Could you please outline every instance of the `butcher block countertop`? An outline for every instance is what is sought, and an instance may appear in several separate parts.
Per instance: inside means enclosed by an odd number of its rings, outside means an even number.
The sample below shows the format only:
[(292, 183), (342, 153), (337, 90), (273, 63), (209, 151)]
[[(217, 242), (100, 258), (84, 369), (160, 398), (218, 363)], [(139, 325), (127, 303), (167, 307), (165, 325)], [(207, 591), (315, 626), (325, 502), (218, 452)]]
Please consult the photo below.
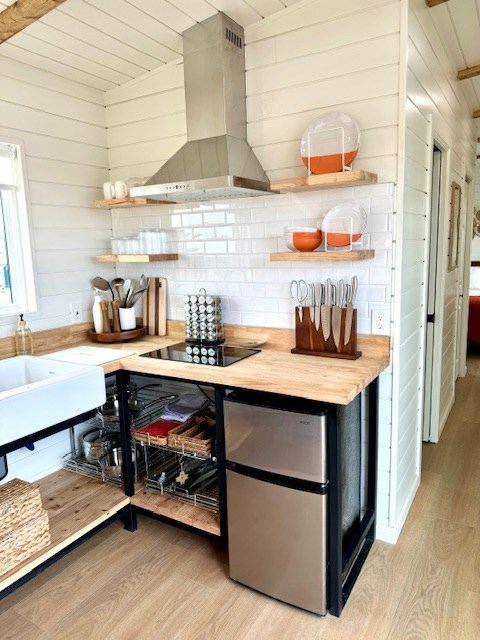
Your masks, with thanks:
[[(226, 344), (246, 346), (253, 342), (264, 342), (259, 353), (224, 367), (146, 358), (139, 355), (156, 349), (160, 349), (184, 340), (184, 325), (182, 321), (168, 320), (166, 337), (148, 336), (121, 343), (93, 343), (89, 335), (92, 326), (88, 323), (34, 333), (34, 351), (37, 356), (81, 345), (89, 345), (119, 350), (119, 359), (102, 365), (105, 373), (111, 373), (119, 369), (140, 373), (222, 386), (226, 388), (239, 388), (276, 393), (295, 397), (346, 405), (372, 382), (389, 365), (390, 357), (389, 337), (358, 335), (357, 348), (363, 355), (355, 361), (296, 354), (289, 352), (294, 345), (294, 330), (232, 325), (225, 325)], [(15, 355), (13, 338), (0, 340), (0, 358)], [(135, 353), (122, 358), (121, 351)]]
[[(140, 357), (141, 353), (163, 348), (183, 340), (183, 333), (177, 332), (166, 337), (153, 336), (123, 344), (122, 348), (132, 350), (137, 354), (104, 365), (105, 371), (109, 373), (119, 368), (133, 372), (222, 386), (228, 388), (238, 388), (282, 394), (295, 397), (344, 405), (348, 404), (384, 370), (388, 367), (390, 358), (389, 338), (382, 336), (358, 336), (358, 348), (363, 354), (357, 361), (306, 355), (293, 354), (289, 351), (293, 346), (293, 332), (277, 330), (268, 334), (267, 342), (259, 348), (261, 352), (225, 367), (221, 367)], [(254, 340), (255, 336), (247, 331), (242, 335), (227, 336), (226, 344), (244, 345)]]

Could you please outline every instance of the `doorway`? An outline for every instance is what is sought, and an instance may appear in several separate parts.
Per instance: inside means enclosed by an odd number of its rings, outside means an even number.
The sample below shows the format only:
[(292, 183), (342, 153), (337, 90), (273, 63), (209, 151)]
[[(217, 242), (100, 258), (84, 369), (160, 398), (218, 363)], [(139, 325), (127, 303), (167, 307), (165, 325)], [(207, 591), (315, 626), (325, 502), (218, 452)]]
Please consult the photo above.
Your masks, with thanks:
[(439, 356), (438, 352), (441, 347), (440, 323), (438, 312), (439, 305), (437, 285), (441, 266), (439, 258), (442, 254), (439, 241), (440, 233), (441, 208), (442, 196), (443, 151), (434, 142), (432, 159), (430, 208), (429, 243), (427, 278), (426, 337), (425, 346), (423, 421), (423, 429), (422, 436), (424, 441), (438, 442), (439, 435), (441, 366), (441, 351)]

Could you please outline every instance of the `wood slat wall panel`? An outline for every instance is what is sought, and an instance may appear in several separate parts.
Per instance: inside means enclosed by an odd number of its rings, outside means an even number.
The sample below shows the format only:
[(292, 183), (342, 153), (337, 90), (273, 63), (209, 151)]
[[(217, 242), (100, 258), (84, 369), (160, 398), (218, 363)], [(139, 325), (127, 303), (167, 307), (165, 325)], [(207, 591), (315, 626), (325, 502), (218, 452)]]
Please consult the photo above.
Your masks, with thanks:
[[(455, 71), (438, 34), (432, 27), (430, 16), (419, 8), (419, 0), (415, 0), (412, 5), (414, 10), (410, 14), (410, 19), (409, 23), (411, 48), (408, 54), (413, 56), (409, 63), (409, 67), (415, 70), (418, 78), (421, 68), (427, 67), (432, 80), (425, 82), (424, 89), (432, 88), (432, 96), (438, 92), (439, 99), (435, 100), (436, 108), (440, 110), (449, 127), (455, 132), (456, 142), (455, 147), (464, 147), (467, 140), (471, 140), (474, 126), (470, 118), (465, 118), (465, 101), (460, 83), (455, 79)], [(462, 132), (459, 138), (457, 132)], [(465, 153), (469, 153), (465, 148)]]
[(174, 137), (179, 135), (186, 136), (186, 125), (185, 110), (179, 112), (151, 118), (147, 128), (143, 122), (134, 122), (125, 124), (121, 124), (115, 127), (110, 127), (108, 132), (110, 145), (110, 149), (116, 148), (128, 145), (136, 145), (151, 141), (154, 137), (157, 141), (162, 141), (171, 136), (172, 131), (176, 132)]
[(156, 94), (143, 97), (133, 100), (134, 92), (130, 101), (123, 101), (116, 104), (111, 104), (107, 111), (107, 126), (112, 127), (129, 123), (136, 123), (142, 121), (148, 126), (148, 121), (152, 119), (185, 111), (185, 99), (183, 86), (170, 88), (163, 86), (159, 88)]
[[(179, 58), (174, 61), (165, 65), (158, 67), (147, 74), (141, 76), (119, 87), (114, 88), (108, 91), (105, 95), (105, 106), (113, 106), (119, 104), (125, 101), (129, 103), (133, 99), (137, 100), (144, 97), (153, 96), (161, 91), (162, 86), (168, 90), (175, 88), (183, 88), (184, 83), (183, 58)], [(107, 109), (107, 116), (110, 116), (110, 109)]]
[[(90, 313), (91, 297), (90, 281), (98, 269), (93, 257), (110, 246), (111, 220), (108, 212), (96, 212), (96, 221), (90, 208), (92, 200), (101, 197), (101, 185), (108, 177), (108, 159), (106, 141), (103, 94), (68, 81), (8, 60), (3, 67), (7, 73), (2, 76), (2, 87), (8, 87), (8, 96), (2, 91), (0, 98), (1, 117), (0, 136), (23, 140), (29, 181), (28, 185), (36, 269), (38, 273), (39, 312), (27, 320), (33, 330), (70, 324), (70, 302), (79, 301), (87, 318)], [(0, 327), (0, 336), (10, 335), (14, 324), (12, 317), (12, 327), (7, 324)], [(104, 267), (104, 273), (113, 272), (112, 267)]]
[[(405, 178), (409, 188), (417, 192), (416, 198), (421, 201), (421, 193), (426, 194), (429, 188), (428, 181), (428, 173), (426, 167), (422, 163), (422, 161), (419, 157), (418, 161), (412, 158), (405, 158)], [(413, 194), (409, 197), (414, 198)]]
[[(157, 47), (155, 40), (150, 41), (144, 38), (141, 31), (130, 25), (127, 17), (125, 22), (119, 19), (112, 21), (110, 17), (99, 8), (82, 2), (83, 3), (66, 3), (55, 15), (56, 19), (60, 13), (63, 21), (70, 21), (72, 29), (78, 29), (80, 24), (82, 39), (88, 42), (96, 42), (101, 32), (103, 45), (120, 57), (131, 61), (147, 70), (156, 68), (162, 61), (162, 55), (165, 47), (161, 47), (162, 53), (152, 55), (152, 49), (145, 51), (145, 46)], [(178, 43), (178, 35), (174, 33), (157, 22), (157, 29), (164, 31), (165, 38), (172, 35)], [(122, 12), (124, 6), (123, 2), (118, 11)]]
[[(82, 41), (77, 34), (68, 34), (57, 28), (50, 25), (43, 21), (32, 25), (26, 34), (31, 39), (54, 43), (55, 50), (52, 46), (52, 59), (66, 62), (70, 58), (64, 59), (65, 52), (74, 52), (75, 57), (71, 58), (73, 66), (79, 67), (84, 59), (87, 65), (94, 63), (95, 67), (101, 67), (99, 76), (103, 77), (107, 71), (113, 72), (126, 79), (145, 73), (145, 67), (134, 64), (129, 60), (110, 53), (97, 46)], [(20, 38), (15, 43), (21, 47)], [(35, 46), (34, 41), (29, 44)], [(84, 70), (89, 68), (84, 66)], [(29, 45), (28, 41), (24, 44)]]
[[(20, 104), (2, 102), (2, 126), (11, 130), (13, 137), (18, 132), (22, 134), (27, 133), (33, 145), (40, 146), (44, 155), (50, 151), (44, 141), (48, 138), (54, 138), (60, 147), (64, 142), (68, 144), (75, 142), (82, 146), (76, 146), (74, 154), (79, 153), (83, 158), (82, 149), (87, 144), (93, 156), (93, 163), (98, 164), (98, 158), (106, 165), (105, 159), (108, 155), (106, 148), (101, 146), (100, 142), (105, 136), (104, 127), (72, 120), (67, 117), (61, 117), (40, 111), (36, 107), (19, 105)], [(33, 155), (40, 155), (38, 149)]]
[[(106, 167), (87, 166), (76, 162), (70, 162), (65, 160), (54, 160), (37, 157), (30, 157), (27, 164), (29, 179), (35, 182), (39, 182), (60, 184), (89, 187), (92, 185), (101, 185), (105, 175)], [(65, 154), (64, 158), (73, 157), (73, 154)]]
[[(108, 170), (108, 154), (107, 149), (98, 146), (99, 137), (97, 129), (96, 145), (70, 140), (60, 139), (49, 134), (47, 129), (46, 135), (28, 134), (29, 146), (29, 168), (33, 162), (44, 162), (56, 167), (61, 163), (77, 165), (80, 176), (83, 170)], [(25, 135), (25, 130), (9, 128), (10, 136), (20, 138)], [(48, 175), (50, 183), (55, 175)], [(91, 182), (87, 184), (100, 184), (97, 182)], [(34, 178), (33, 173), (30, 177)]]
[[(122, 167), (140, 164), (149, 158), (156, 158), (157, 165), (157, 169), (177, 151), (186, 141), (186, 135), (178, 135), (164, 138), (156, 137), (148, 141), (119, 146), (109, 149), (109, 165), (112, 170)], [(159, 150), (161, 147), (161, 157), (159, 157)]]
[(17, 34), (15, 41), (11, 43), (16, 49), (31, 50), (34, 48), (36, 55), (49, 60), (54, 64), (65, 66), (74, 69), (81, 69), (83, 74), (90, 77), (96, 77), (109, 84), (120, 84), (127, 81), (134, 76), (130, 76), (125, 72), (120, 72), (107, 66), (86, 58), (70, 51), (44, 41), (42, 39), (30, 36), (27, 32)]
[(269, 92), (262, 95), (247, 96), (247, 121), (261, 120), (295, 112), (317, 108), (320, 113), (322, 109), (335, 107), (340, 109), (344, 103), (350, 103), (353, 95), (359, 100), (365, 100), (398, 93), (398, 69), (396, 65), (374, 69), (369, 69), (351, 76), (345, 75), (327, 79), (317, 86), (313, 82), (296, 87), (294, 92), (287, 88)]
[(332, 77), (354, 74), (379, 67), (385, 67), (396, 63), (398, 59), (398, 34), (392, 34), (331, 49), (299, 58), (287, 60), (268, 67), (261, 67), (247, 72), (247, 95), (253, 96), (279, 90), (287, 87), (291, 92), (294, 87), (327, 80)]
[(84, 85), (95, 90), (104, 91), (115, 86), (114, 84), (104, 79), (88, 74), (81, 70), (73, 68), (60, 62), (53, 61), (46, 57), (38, 54), (32, 51), (27, 51), (20, 47), (14, 44), (14, 40), (12, 39), (2, 44), (2, 55), (14, 62), (19, 62), (32, 67), (62, 78), (68, 78), (68, 80)]
[[(372, 41), (382, 36), (399, 33), (399, 3), (394, 2), (381, 6), (376, 6), (368, 10), (346, 14), (335, 21), (335, 29), (332, 29), (329, 19), (323, 23), (312, 23), (312, 27), (306, 26), (300, 30), (293, 30), (275, 37), (275, 55), (277, 61), (287, 60), (311, 55), (311, 53), (347, 47), (353, 43)], [(247, 46), (251, 46), (247, 41)]]
[(359, 11), (358, 0), (340, 0), (336, 3), (328, 2), (319, 3), (314, 0), (304, 2), (298, 7), (294, 6), (285, 11), (275, 15), (268, 19), (254, 24), (248, 27), (246, 40), (247, 44), (258, 40), (262, 40), (305, 27), (305, 14), (309, 15), (311, 24), (326, 22), (333, 23), (344, 18), (345, 15), (358, 15), (381, 4), (376, 0), (363, 0), (361, 9)]
[[(99, 126), (104, 124), (104, 109), (102, 105), (89, 102), (65, 94), (61, 94), (57, 91), (51, 92), (47, 86), (35, 88), (35, 108), (51, 114), (55, 116), (68, 117), (70, 120), (84, 122)], [(4, 77), (2, 80), (2, 97), (11, 103), (14, 99), (15, 103), (27, 107), (31, 106), (32, 102), (32, 87), (28, 84), (13, 78)]]
[[(51, 91), (63, 93), (71, 97), (74, 97), (96, 104), (104, 105), (104, 94), (96, 89), (83, 85), (77, 83), (69, 79), (59, 77), (17, 61), (13, 61), (5, 57), (0, 57), (0, 72), (2, 76), (10, 77), (18, 81), (22, 81), (33, 86), (46, 87)], [(2, 47), (2, 56), (3, 54), (3, 45)]]
[[(289, 140), (298, 142), (306, 128), (314, 118), (318, 116), (318, 111), (315, 107), (307, 111), (288, 114), (262, 121), (249, 121), (248, 126), (248, 140), (252, 146), (268, 143), (272, 144)], [(376, 98), (342, 104), (342, 109), (347, 113), (355, 113), (355, 119), (362, 132), (362, 148), (363, 146), (363, 138), (371, 129), (374, 133), (380, 128), (396, 126), (398, 121), (398, 96), (381, 96)]]

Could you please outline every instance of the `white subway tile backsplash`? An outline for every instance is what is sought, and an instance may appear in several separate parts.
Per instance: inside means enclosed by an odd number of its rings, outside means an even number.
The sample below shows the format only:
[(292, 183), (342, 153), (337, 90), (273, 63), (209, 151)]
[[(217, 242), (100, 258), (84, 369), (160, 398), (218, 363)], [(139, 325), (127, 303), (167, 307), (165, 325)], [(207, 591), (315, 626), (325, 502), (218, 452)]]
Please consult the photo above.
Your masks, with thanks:
[(218, 239), (222, 239), (227, 240), (232, 239), (236, 237), (240, 237), (240, 232), (242, 227), (238, 227), (236, 228), (232, 226), (219, 226), (213, 229), (214, 234), (210, 237), (215, 237)]
[[(260, 326), (293, 327), (293, 302), (290, 296), (290, 280), (303, 278), (310, 282), (323, 281), (329, 276), (334, 282), (343, 277), (347, 282), (357, 273), (360, 285), (357, 297), (358, 331), (371, 334), (370, 305), (377, 303), (387, 304), (391, 299), (392, 259), (393, 247), (384, 246), (390, 243), (395, 197), (394, 185), (378, 184), (361, 187), (287, 194), (218, 202), (145, 209), (116, 210), (113, 217), (113, 235), (120, 235), (127, 228), (135, 233), (142, 228), (172, 228), (172, 244), (179, 255), (178, 261), (162, 264), (162, 273), (169, 281), (169, 317), (183, 319), (182, 292), (203, 287), (225, 297), (224, 321)], [(368, 211), (368, 226), (363, 238), (363, 247), (375, 247), (375, 258), (364, 262), (271, 262), (270, 253), (286, 251), (283, 235), (285, 226), (292, 224), (315, 226), (318, 220), (334, 206), (353, 199)], [(156, 276), (158, 264), (141, 266), (145, 273)]]
[(203, 214), (204, 223), (208, 225), (220, 225), (225, 224), (226, 216), (224, 211), (208, 211)]
[(208, 253), (215, 254), (227, 253), (227, 242), (223, 241), (208, 241), (204, 243), (205, 247), (205, 251)]
[[(183, 248), (178, 250), (185, 252), (186, 253), (203, 253), (205, 250), (206, 252), (205, 243), (201, 242), (184, 242), (183, 244)], [(206, 243), (209, 244), (211, 243)]]
[(250, 240), (238, 240), (236, 241), (227, 241), (227, 247), (228, 253), (236, 254), (247, 253), (252, 253), (252, 246)]
[(203, 217), (202, 213), (185, 213), (181, 215), (182, 219), (182, 225), (186, 226), (203, 225)]
[(226, 211), (225, 222), (228, 224), (248, 224), (252, 221), (251, 210), (240, 210), (238, 211)]
[(276, 238), (266, 238), (264, 239), (252, 239), (251, 244), (253, 253), (265, 253), (276, 252), (277, 242)]
[(214, 227), (203, 226), (199, 227), (192, 228), (193, 238), (196, 240), (211, 240), (217, 237), (216, 234), (217, 230), (218, 229)]

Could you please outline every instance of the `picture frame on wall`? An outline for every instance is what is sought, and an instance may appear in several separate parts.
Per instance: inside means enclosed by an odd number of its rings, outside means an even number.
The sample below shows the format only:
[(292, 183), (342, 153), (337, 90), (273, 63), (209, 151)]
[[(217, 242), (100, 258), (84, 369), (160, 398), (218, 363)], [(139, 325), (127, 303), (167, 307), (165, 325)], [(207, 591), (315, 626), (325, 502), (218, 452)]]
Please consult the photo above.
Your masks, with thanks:
[(459, 245), (461, 210), (461, 188), (459, 184), (452, 180), (451, 189), (450, 227), (449, 240), (449, 257), (448, 270), (450, 271), (456, 268), (458, 264)]

